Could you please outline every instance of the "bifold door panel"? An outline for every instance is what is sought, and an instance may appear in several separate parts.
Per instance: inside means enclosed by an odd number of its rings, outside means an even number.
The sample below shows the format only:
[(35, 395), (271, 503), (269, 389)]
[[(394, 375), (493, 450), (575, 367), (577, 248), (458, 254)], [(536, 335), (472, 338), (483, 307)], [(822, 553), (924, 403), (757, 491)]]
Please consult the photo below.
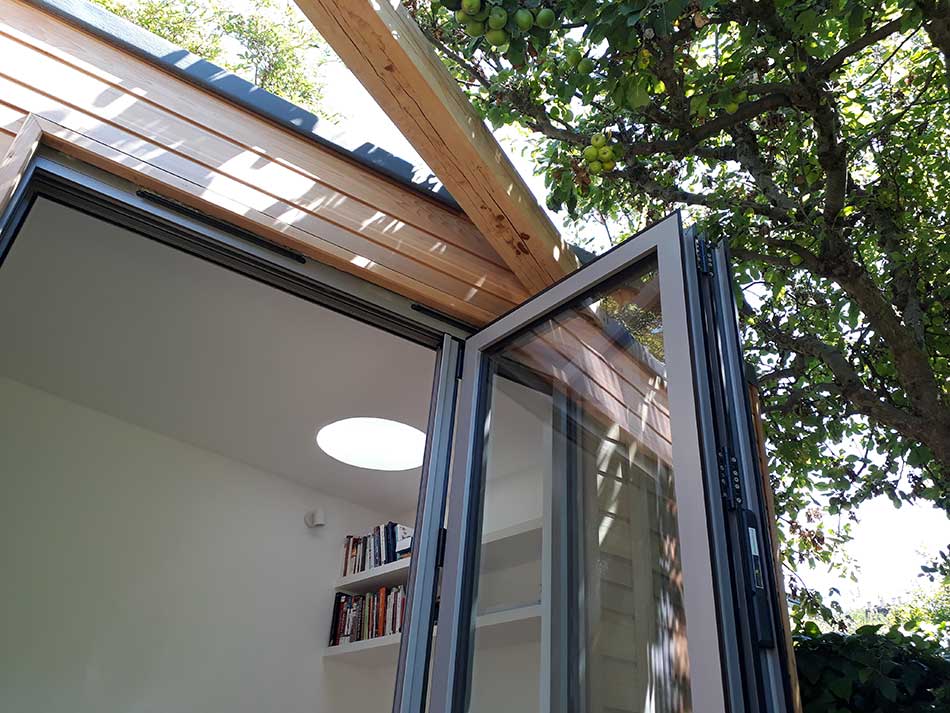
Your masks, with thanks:
[[(427, 710), (440, 713), (531, 711), (574, 713), (786, 710), (780, 666), (761, 657), (762, 651), (773, 651), (770, 576), (757, 499), (750, 498), (735, 515), (721, 495), (716, 462), (725, 438), (747, 433), (748, 419), (734, 406), (730, 380), (741, 379), (738, 348), (720, 355), (726, 309), (718, 284), (700, 284), (714, 275), (697, 268), (693, 237), (683, 235), (677, 214), (631, 239), (469, 338), (465, 343), (437, 627)], [(719, 299), (711, 316), (709, 298)], [(741, 524), (746, 540), (736, 539)]]

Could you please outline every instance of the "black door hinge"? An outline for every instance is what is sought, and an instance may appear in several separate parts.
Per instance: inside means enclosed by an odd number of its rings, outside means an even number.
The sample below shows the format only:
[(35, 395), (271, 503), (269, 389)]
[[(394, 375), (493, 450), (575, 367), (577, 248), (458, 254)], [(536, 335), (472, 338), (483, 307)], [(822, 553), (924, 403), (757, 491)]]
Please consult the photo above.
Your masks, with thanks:
[(741, 479), (737, 458), (726, 449), (721, 449), (717, 454), (717, 468), (721, 495), (728, 509), (732, 510), (742, 506), (744, 502)]
[(695, 238), (695, 245), (697, 268), (701, 274), (712, 275), (714, 270), (713, 257), (713, 248), (710, 242), (702, 238)]

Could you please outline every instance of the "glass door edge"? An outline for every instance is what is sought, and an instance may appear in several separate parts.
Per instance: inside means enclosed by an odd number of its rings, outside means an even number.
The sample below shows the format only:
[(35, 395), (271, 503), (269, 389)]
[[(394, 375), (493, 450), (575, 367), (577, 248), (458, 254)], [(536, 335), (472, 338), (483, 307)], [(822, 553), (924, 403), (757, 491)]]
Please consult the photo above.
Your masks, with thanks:
[(407, 586), (408, 594), (403, 633), (401, 638), (392, 713), (423, 713), (425, 708), (439, 572), (442, 554), (442, 536), (453, 442), (459, 368), (461, 357), (461, 343), (447, 333), (439, 350), (434, 379), (426, 446), (415, 526), (413, 549)]

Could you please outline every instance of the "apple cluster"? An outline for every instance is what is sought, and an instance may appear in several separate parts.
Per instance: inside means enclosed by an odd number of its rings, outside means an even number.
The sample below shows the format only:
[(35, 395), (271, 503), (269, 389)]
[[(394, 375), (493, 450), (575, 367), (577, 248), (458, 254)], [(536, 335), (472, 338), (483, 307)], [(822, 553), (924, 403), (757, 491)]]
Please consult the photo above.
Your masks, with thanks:
[(539, 8), (535, 12), (522, 6), (511, 14), (501, 5), (481, 0), (433, 0), (433, 5), (440, 5), (455, 12), (455, 19), (470, 37), (484, 37), (488, 44), (496, 48), (503, 48), (508, 45), (513, 33), (527, 33), (535, 26), (547, 30), (555, 26), (556, 16), (551, 8)]
[(587, 164), (588, 172), (592, 175), (598, 175), (606, 171), (612, 171), (615, 167), (617, 158), (614, 147), (609, 144), (607, 136), (601, 133), (591, 136), (591, 143), (583, 149), (582, 154), (584, 160)]

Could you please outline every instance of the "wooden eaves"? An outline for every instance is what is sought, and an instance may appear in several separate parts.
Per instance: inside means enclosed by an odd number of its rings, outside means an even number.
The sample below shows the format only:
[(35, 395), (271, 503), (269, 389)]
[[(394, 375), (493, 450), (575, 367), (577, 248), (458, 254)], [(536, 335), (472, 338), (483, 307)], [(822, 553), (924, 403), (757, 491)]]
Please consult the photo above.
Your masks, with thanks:
[(443, 183), (469, 217), (531, 294), (538, 292), (577, 268), (577, 261), (504, 152), (399, 0), (294, 0), (308, 18)]

